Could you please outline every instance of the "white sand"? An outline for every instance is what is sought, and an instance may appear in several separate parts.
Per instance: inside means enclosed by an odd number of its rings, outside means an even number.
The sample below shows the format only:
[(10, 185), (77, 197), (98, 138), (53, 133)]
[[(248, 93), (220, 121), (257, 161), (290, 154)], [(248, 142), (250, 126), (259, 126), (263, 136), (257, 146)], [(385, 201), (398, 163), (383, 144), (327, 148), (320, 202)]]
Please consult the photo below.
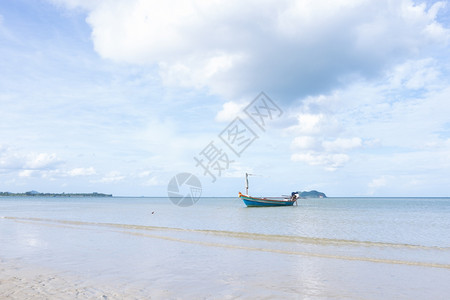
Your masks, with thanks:
[[(9, 217), (0, 219), (0, 299), (260, 299), (438, 299), (447, 300), (450, 293), (450, 273), (448, 248), (369, 242), (327, 242), (323, 239), (312, 240), (302, 237), (295, 239), (275, 235), (269, 236), (238, 232), (182, 229), (166, 227), (153, 227), (111, 222), (71, 221), (57, 219)], [(188, 217), (182, 215), (180, 221), (195, 219), (193, 215)]]
[(31, 266), (26, 266), (19, 262), (0, 260), (0, 299), (94, 299), (166, 299), (171, 298), (169, 291), (149, 292), (138, 288), (116, 284), (93, 283), (93, 281), (88, 279), (74, 276), (70, 274), (60, 273), (47, 269)]

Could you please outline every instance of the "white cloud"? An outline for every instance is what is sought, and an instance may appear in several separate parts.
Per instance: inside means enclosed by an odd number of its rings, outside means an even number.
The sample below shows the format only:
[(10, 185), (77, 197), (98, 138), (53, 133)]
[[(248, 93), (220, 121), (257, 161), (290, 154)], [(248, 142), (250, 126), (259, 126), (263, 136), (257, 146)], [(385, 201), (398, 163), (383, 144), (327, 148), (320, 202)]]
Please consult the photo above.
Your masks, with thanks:
[(314, 134), (319, 133), (326, 122), (325, 117), (323, 114), (319, 114), (315, 115), (311, 114), (302, 114), (298, 116), (298, 123), (299, 123), (298, 127), (299, 131), (305, 134)]
[[(331, 170), (353, 164), (353, 168), (362, 168), (381, 175), (369, 185), (373, 190), (376, 185), (387, 181), (382, 175), (382, 173), (407, 171), (414, 175), (433, 170), (437, 173), (447, 164), (449, 155), (447, 141), (450, 135), (448, 129), (448, 117), (450, 113), (448, 80), (445, 76), (447, 65), (438, 65), (434, 59), (420, 59), (413, 61), (409, 61), (395, 67), (378, 80), (372, 82), (358, 81), (344, 89), (315, 97), (308, 97), (299, 108), (297, 124), (287, 129), (287, 132), (294, 135), (291, 145), (292, 153), (292, 160), (318, 166)], [(332, 131), (333, 126), (325, 126), (330, 118), (336, 125)]]
[(139, 172), (137, 175), (137, 177), (141, 178), (145, 178), (150, 176), (154, 173), (151, 171), (141, 171), (143, 172)]
[(292, 155), (291, 159), (294, 161), (303, 162), (307, 163), (311, 165), (317, 165), (324, 166), (327, 171), (333, 171), (345, 165), (350, 159), (348, 155), (340, 153), (336, 154), (332, 154), (326, 153), (324, 154), (312, 152), (308, 152), (306, 153), (296, 153)]
[(12, 148), (4, 146), (0, 146), (0, 169), (17, 170), (36, 170), (51, 169), (64, 162), (54, 153), (26, 153), (22, 150)]
[(33, 170), (23, 170), (21, 171), (20, 171), (18, 175), (20, 176), (18, 177), (32, 177), (35, 173), (37, 171)]
[(103, 183), (116, 183), (124, 180), (126, 178), (118, 171), (112, 171), (110, 172), (109, 172), (103, 177), (99, 180), (98, 181), (98, 182)]
[(389, 181), (390, 181), (394, 178), (392, 176), (388, 176), (384, 175), (383, 176), (376, 178), (375, 178), (368, 184), (369, 188), (373, 188), (374, 189), (387, 186)]
[(244, 167), (239, 161), (237, 161), (230, 164), (230, 168), (226, 170), (225, 171), (223, 175), (222, 173), (222, 177), (231, 178), (243, 178), (246, 172), (250, 174), (255, 172), (254, 171), (251, 167), (247, 166)]
[(90, 168), (75, 168), (71, 170), (70, 170), (66, 173), (70, 176), (86, 176), (93, 175), (97, 174), (97, 173), (93, 167), (88, 167)]
[(329, 114), (327, 115), (323, 113), (311, 114), (313, 113), (299, 113), (297, 117), (298, 124), (290, 127), (286, 130), (288, 134), (296, 134), (314, 136), (322, 135), (327, 134), (332, 134), (336, 132), (341, 130), (341, 126), (338, 120), (333, 116)]
[(61, 161), (57, 156), (55, 153), (35, 153), (27, 155), (27, 160), (24, 165), (25, 168), (34, 169), (43, 169), (52, 167), (60, 163), (61, 163)]
[(136, 177), (140, 179), (142, 187), (143, 186), (158, 186), (165, 185), (168, 183), (162, 181), (160, 176), (158, 175), (153, 171), (148, 170), (146, 171), (142, 171), (137, 173), (135, 176)]
[(292, 97), (328, 91), (342, 83), (344, 77), (351, 74), (358, 74), (369, 77), (433, 44), (446, 45), (449, 35), (448, 31), (435, 21), (436, 13), (443, 6), (437, 3), (431, 7), (416, 5), (411, 0), (395, 1), (334, 1), (325, 3), (318, 1), (202, 1), (172, 1), (168, 2), (135, 0), (125, 1), (97, 1), (92, 4), (87, 1), (53, 0), (57, 3), (65, 3), (69, 8), (82, 7), (88, 11), (87, 21), (92, 28), (92, 37), (96, 51), (105, 58), (128, 63), (158, 65), (162, 76), (166, 83), (197, 88), (207, 88), (214, 93), (230, 97), (250, 95), (262, 89), (276, 93), (288, 94)]
[[(290, 156), (292, 161), (303, 162), (315, 166), (322, 166), (329, 171), (333, 171), (345, 165), (350, 159), (349, 152), (363, 146), (362, 139), (358, 137), (346, 138), (340, 138), (330, 139), (336, 134), (340, 132), (331, 131), (325, 126), (319, 126), (319, 120), (327, 119), (323, 114), (319, 117), (313, 116), (309, 118), (299, 117), (298, 121), (300, 123), (295, 131), (301, 133), (309, 133), (315, 135), (301, 135), (296, 137), (292, 140), (291, 147), (294, 153)], [(286, 131), (293, 131), (292, 127)], [(306, 123), (310, 120), (311, 124)]]
[(325, 151), (334, 152), (347, 151), (353, 149), (358, 148), (362, 146), (362, 142), (361, 138), (353, 137), (355, 138), (339, 138), (335, 140), (331, 141), (323, 141), (322, 144)]
[[(398, 183), (377, 191), (392, 191), (402, 185), (407, 192), (416, 181), (446, 191), (446, 171), (450, 165), (449, 96), (448, 30), (435, 20), (446, 20), (440, 4), (429, 6), (405, 0), (332, 1), (327, 3), (302, 0), (258, 1), (163, 2), (136, 0), (49, 0), (75, 10), (73, 15), (45, 6), (47, 23), (39, 18), (41, 6), (35, 7), (37, 13), (30, 17), (6, 15), (3, 25), (2, 69), (0, 102), (3, 110), (1, 141), (11, 141), (12, 150), (0, 150), (0, 171), (2, 183), (16, 181), (1, 189), (23, 188), (27, 183), (56, 188), (81, 189), (101, 183), (112, 183), (107, 188), (125, 194), (165, 193), (164, 181), (180, 171), (203, 172), (192, 159), (224, 128), (212, 120), (228, 122), (239, 108), (239, 104), (250, 100), (263, 89), (285, 112), (271, 132), (259, 133), (260, 139), (239, 158), (242, 168), (231, 167), (221, 177), (241, 177), (246, 170), (270, 170), (280, 183), (268, 182), (267, 189), (293, 182), (330, 189), (367, 191), (369, 183), (387, 174), (394, 176)], [(227, 178), (215, 186), (216, 192), (230, 195), (229, 182), (234, 178)], [(88, 43), (89, 25), (92, 30), (92, 42), (99, 55), (93, 55)], [(227, 102), (217, 114), (215, 101)], [(88, 26), (78, 26), (87, 16)], [(158, 188), (144, 188), (158, 183), (162, 181)], [(10, 39), (4, 34), (8, 30), (15, 39)], [(139, 175), (146, 168), (155, 171)], [(130, 181), (135, 183), (133, 191), (129, 191)], [(292, 126), (279, 134), (282, 126)], [(323, 169), (340, 171), (327, 174)], [(403, 172), (412, 176), (399, 176)]]
[(159, 186), (167, 183), (161, 181), (157, 176), (154, 176), (144, 181), (143, 185), (146, 186)]
[(395, 67), (394, 69), (387, 74), (389, 75), (391, 88), (399, 88), (403, 86), (408, 89), (414, 90), (416, 89), (427, 88), (429, 89), (436, 86), (439, 82), (439, 78), (441, 74), (437, 67), (435, 59), (427, 58), (415, 61), (408, 61)]
[(294, 152), (291, 156), (291, 161), (303, 162), (315, 166), (322, 166), (329, 171), (333, 171), (344, 166), (350, 159), (348, 152), (358, 148), (362, 147), (362, 140), (359, 138), (338, 138), (334, 140), (323, 140), (323, 137), (300, 136), (293, 139), (291, 146)]
[[(403, 195), (408, 194), (413, 195), (424, 186), (426, 186), (431, 189), (435, 188), (434, 187), (435, 183), (431, 182), (429, 178), (424, 174), (398, 174), (394, 175), (382, 175), (378, 177), (374, 178), (369, 182), (367, 186), (369, 195), (379, 194), (380, 195), (391, 195), (394, 193), (398, 193), (398, 195)], [(433, 193), (433, 191), (429, 191), (429, 193)]]
[(8, 148), (4, 147), (2, 151), (0, 151), (0, 169), (18, 169), (23, 167), (25, 159), (24, 157), (17, 154), (12, 151)]
[(217, 113), (215, 120), (219, 122), (226, 122), (234, 120), (237, 116), (242, 116), (243, 112), (244, 107), (245, 108), (246, 104), (244, 103), (238, 103), (231, 101), (224, 103), (223, 106), (222, 110)]
[(294, 149), (307, 150), (318, 150), (320, 146), (320, 143), (317, 138), (309, 136), (298, 136), (297, 138), (296, 136), (292, 142), (292, 145)]

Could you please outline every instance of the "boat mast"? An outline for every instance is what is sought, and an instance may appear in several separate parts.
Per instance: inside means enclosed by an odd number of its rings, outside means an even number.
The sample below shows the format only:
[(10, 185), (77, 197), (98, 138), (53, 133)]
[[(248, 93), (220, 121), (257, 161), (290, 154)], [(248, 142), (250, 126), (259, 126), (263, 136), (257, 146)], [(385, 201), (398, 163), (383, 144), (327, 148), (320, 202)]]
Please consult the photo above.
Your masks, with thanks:
[(250, 195), (248, 193), (249, 186), (248, 181), (248, 176), (255, 176), (254, 174), (246, 173), (245, 172), (245, 176), (246, 186), (245, 184), (246, 191), (246, 195)]
[(245, 174), (245, 180), (246, 186), (245, 184), (246, 191), (246, 195), (248, 195), (248, 175), (250, 174), (246, 173)]

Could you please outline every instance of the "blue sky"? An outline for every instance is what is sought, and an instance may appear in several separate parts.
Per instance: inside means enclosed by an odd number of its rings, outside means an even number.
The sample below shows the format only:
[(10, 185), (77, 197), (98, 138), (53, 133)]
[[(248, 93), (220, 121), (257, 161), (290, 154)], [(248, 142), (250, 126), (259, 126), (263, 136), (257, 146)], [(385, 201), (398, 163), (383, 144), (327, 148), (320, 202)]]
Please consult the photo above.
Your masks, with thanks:
[[(276, 195), (289, 193), (294, 190), (320, 190), (331, 196), (450, 196), (450, 4), (446, 1), (260, 1), (166, 1), (62, 0), (36, 1), (19, 0), (0, 2), (0, 191), (20, 192), (34, 189), (43, 192), (100, 192), (134, 196), (166, 196), (168, 183), (173, 176), (182, 172), (194, 173), (202, 182), (204, 196), (233, 196), (244, 189), (243, 178), (245, 171), (261, 175), (251, 178), (251, 193), (257, 195)], [(259, 137), (237, 157), (218, 136), (237, 116)], [(268, 120), (264, 132), (244, 113), (244, 109), (263, 90), (283, 112), (281, 116)], [(194, 161), (211, 142), (231, 161), (218, 175), (216, 182)]]

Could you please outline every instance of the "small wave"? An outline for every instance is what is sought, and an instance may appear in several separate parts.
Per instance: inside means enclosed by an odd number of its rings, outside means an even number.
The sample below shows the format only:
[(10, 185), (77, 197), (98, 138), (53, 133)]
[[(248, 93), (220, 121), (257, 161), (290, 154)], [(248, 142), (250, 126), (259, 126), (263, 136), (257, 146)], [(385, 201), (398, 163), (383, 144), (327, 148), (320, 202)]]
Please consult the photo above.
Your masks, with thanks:
[(172, 241), (214, 247), (276, 253), (283, 254), (296, 255), (343, 260), (358, 261), (416, 266), (450, 269), (450, 264), (446, 264), (398, 260), (393, 259), (327, 254), (302, 251), (296, 251), (238, 245), (186, 239), (164, 235), (154, 234), (150, 234), (149, 231), (191, 232), (243, 239), (248, 239), (264, 241), (290, 242), (329, 245), (343, 245), (373, 247), (385, 247), (436, 250), (446, 251), (450, 249), (446, 247), (425, 246), (417, 245), (375, 242), (305, 237), (298, 236), (276, 235), (241, 232), (199, 229), (186, 229), (170, 227), (109, 223), (78, 221), (37, 218), (9, 217), (2, 217), (5, 219), (42, 225), (58, 226), (69, 226), (73, 228), (81, 228), (85, 226), (100, 227), (107, 228), (120, 233)]
[(376, 247), (408, 248), (413, 249), (436, 250), (449, 251), (450, 247), (429, 246), (400, 243), (394, 243), (370, 241), (365, 241), (338, 239), (311, 237), (284, 235), (268, 234), (244, 232), (227, 231), (221, 230), (197, 229), (188, 229), (172, 227), (165, 227), (145, 225), (123, 224), (80, 221), (66, 220), (60, 220), (39, 218), (6, 217), (3, 218), (14, 220), (24, 220), (42, 222), (58, 223), (60, 224), (92, 226), (129, 229), (137, 230), (158, 231), (190, 232), (237, 238), (257, 240), (287, 242), (315, 244), (330, 245), (340, 245)]

